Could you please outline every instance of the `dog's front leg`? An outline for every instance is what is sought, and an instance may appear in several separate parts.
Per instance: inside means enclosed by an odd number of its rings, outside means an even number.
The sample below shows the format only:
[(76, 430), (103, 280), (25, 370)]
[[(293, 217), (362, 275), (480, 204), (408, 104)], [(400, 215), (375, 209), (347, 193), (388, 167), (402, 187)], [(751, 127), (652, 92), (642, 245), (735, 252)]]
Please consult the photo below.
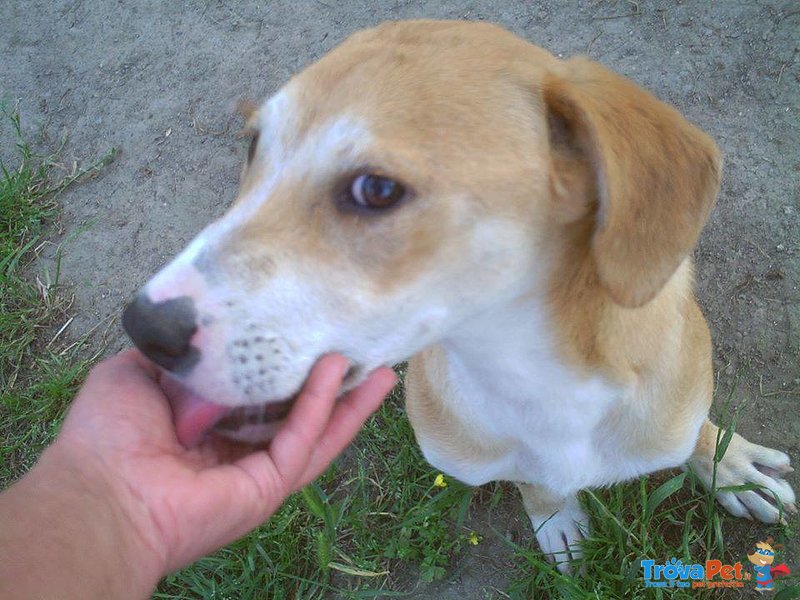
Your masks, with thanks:
[(570, 571), (570, 562), (581, 557), (580, 542), (588, 535), (589, 525), (588, 517), (581, 508), (575, 495), (558, 496), (540, 485), (517, 483), (522, 496), (524, 506), (531, 520), (540, 547), (548, 559), (556, 563), (559, 570), (566, 573)]
[[(710, 489), (713, 481), (717, 489), (726, 487), (753, 484), (762, 485), (762, 490), (724, 491), (715, 493), (717, 500), (734, 516), (774, 523), (783, 519), (775, 498), (780, 500), (786, 512), (796, 513), (795, 494), (784, 477), (793, 471), (789, 457), (783, 452), (751, 443), (735, 432), (725, 453), (717, 465), (716, 475), (714, 479), (714, 459), (719, 428), (707, 419), (702, 426), (695, 450), (688, 462), (706, 487)], [(724, 429), (718, 437), (723, 439)]]

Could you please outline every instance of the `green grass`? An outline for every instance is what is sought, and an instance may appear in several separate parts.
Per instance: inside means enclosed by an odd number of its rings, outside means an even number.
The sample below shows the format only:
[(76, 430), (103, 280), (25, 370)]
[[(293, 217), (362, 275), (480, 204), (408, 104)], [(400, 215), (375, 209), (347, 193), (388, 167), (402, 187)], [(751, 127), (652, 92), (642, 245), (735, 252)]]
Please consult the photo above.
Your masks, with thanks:
[[(496, 556), (505, 581), (501, 590), (476, 584), (475, 598), (692, 598), (722, 594), (715, 592), (645, 589), (639, 561), (649, 557), (661, 564), (675, 556), (685, 563), (720, 557), (729, 562), (745, 560), (726, 547), (723, 533), (730, 525), (691, 473), (663, 473), (606, 489), (585, 492), (581, 498), (592, 523), (592, 534), (583, 546), (582, 576), (567, 576), (560, 573), (539, 553), (516, 491), (512, 484), (500, 483), (473, 489), (446, 477), (446, 488), (435, 485), (438, 473), (424, 462), (402, 408), (402, 390), (398, 388), (360, 435), (353, 447), (311, 487), (291, 497), (269, 522), (232, 545), (163, 580), (154, 597), (164, 599), (367, 598), (406, 597), (409, 591), (434, 597), (450, 579), (465, 575), (464, 565), (471, 556), (479, 565)], [(23, 139), (17, 114), (3, 106), (2, 136), (13, 135), (19, 160), (12, 166), (3, 165), (0, 187), (0, 424), (0, 487), (22, 474), (57, 431), (63, 413), (87, 369), (86, 352), (62, 351), (49, 342), (68, 317), (69, 295), (59, 283), (58, 268), (46, 286), (31, 277), (30, 268), (48, 225), (56, 216), (58, 193), (81, 177), (96, 172), (112, 155), (82, 171), (63, 173), (54, 155), (37, 155)], [(791, 528), (764, 526), (758, 532), (780, 539), (796, 534)], [(727, 440), (719, 439), (720, 457)], [(506, 533), (516, 528), (513, 542)]]
[(67, 351), (59, 344), (48, 344), (45, 334), (56, 335), (59, 323), (64, 323), (72, 299), (59, 280), (60, 248), (56, 253), (55, 273), (35, 277), (30, 268), (45, 240), (46, 229), (56, 216), (58, 194), (75, 182), (94, 174), (113, 158), (113, 152), (86, 168), (67, 171), (57, 163), (60, 149), (44, 154), (37, 154), (22, 135), (19, 113), (0, 102), (0, 136), (14, 141), (15, 165), (0, 163), (0, 442), (0, 487), (5, 486), (30, 468), (41, 450), (54, 436), (67, 405), (85, 372), (88, 360), (79, 358), (74, 347)]

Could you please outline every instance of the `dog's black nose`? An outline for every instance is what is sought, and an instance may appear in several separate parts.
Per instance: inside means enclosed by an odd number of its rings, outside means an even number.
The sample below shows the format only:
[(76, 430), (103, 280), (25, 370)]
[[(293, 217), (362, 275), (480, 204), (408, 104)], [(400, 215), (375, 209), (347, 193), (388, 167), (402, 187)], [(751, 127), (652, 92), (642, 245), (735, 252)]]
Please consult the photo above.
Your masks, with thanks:
[(154, 362), (167, 370), (185, 372), (189, 370), (199, 361), (200, 353), (198, 349), (190, 345), (191, 338), (197, 329), (196, 318), (196, 310), (192, 299), (187, 296), (180, 297), (157, 303), (153, 303), (145, 294), (140, 294), (125, 309), (122, 319), (123, 327), (139, 350)]

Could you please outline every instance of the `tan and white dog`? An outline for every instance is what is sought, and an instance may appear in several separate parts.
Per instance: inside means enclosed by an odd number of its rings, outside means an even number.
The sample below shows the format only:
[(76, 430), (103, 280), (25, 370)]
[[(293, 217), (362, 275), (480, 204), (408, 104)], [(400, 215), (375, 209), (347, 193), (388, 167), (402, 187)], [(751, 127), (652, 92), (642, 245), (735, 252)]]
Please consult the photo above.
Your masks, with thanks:
[[(583, 57), (563, 61), (495, 26), (464, 22), (411, 21), (387, 24), (359, 33), (301, 73), (249, 117), (254, 135), (237, 202), (146, 285), (124, 315), (126, 329), (143, 352), (168, 371), (178, 436), (187, 446), (197, 443), (211, 430), (254, 443), (272, 436), (315, 361), (326, 352), (340, 352), (351, 360), (350, 388), (374, 368), (410, 359), (406, 383), (408, 413), (425, 456), (436, 467), (474, 486), (497, 479), (517, 482), (544, 553), (575, 556), (588, 521), (575, 496), (584, 487), (605, 485), (688, 462), (710, 486), (717, 427), (707, 419), (713, 388), (710, 333), (692, 294), (692, 249), (713, 205), (720, 181), (721, 157), (713, 141), (674, 110), (628, 80)], [(719, 492), (718, 499), (732, 514), (773, 523), (779, 519), (779, 504), (794, 512), (795, 495), (783, 477), (792, 470), (787, 454), (750, 443), (736, 434), (717, 470), (717, 486), (758, 483), (768, 491)]]

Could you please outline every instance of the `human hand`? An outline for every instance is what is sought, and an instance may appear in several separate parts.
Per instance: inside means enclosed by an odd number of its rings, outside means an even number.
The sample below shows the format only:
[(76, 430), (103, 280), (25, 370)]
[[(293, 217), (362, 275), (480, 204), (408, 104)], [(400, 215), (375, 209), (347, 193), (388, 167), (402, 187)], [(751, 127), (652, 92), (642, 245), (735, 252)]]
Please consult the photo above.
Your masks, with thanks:
[(132, 534), (143, 555), (137, 558), (153, 562), (148, 568), (157, 573), (156, 579), (193, 561), (238, 538), (267, 519), (289, 495), (317, 477), (345, 447), (395, 383), (394, 373), (388, 368), (376, 369), (362, 385), (335, 402), (348, 362), (336, 354), (323, 357), (312, 370), (294, 406), (268, 450), (258, 450), (225, 465), (213, 443), (188, 450), (177, 441), (167, 400), (158, 383), (158, 371), (134, 349), (102, 362), (92, 372), (72, 405), (57, 441), (48, 452), (58, 457), (58, 462), (78, 465), (82, 477), (101, 479), (108, 494), (121, 504)]

